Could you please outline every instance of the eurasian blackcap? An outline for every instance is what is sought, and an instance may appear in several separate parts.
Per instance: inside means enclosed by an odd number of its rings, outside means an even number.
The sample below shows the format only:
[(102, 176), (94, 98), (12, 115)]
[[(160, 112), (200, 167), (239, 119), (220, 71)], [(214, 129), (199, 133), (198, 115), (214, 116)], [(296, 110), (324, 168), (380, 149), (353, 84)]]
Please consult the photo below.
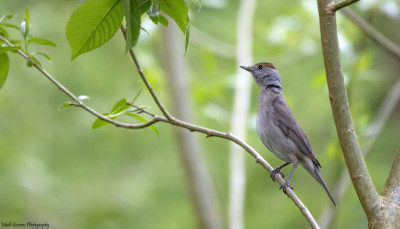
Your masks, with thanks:
[(336, 206), (335, 202), (332, 196), (323, 180), (319, 170), (321, 166), (313, 152), (310, 143), (301, 127), (297, 122), (282, 93), (283, 89), (281, 85), (281, 78), (279, 73), (273, 64), (264, 62), (249, 66), (239, 66), (251, 73), (259, 88), (259, 95), (256, 125), (257, 132), (264, 145), (275, 155), (286, 163), (278, 167), (271, 172), (271, 177), (275, 180), (275, 174), (279, 173), (284, 179), (284, 175), (280, 170), (289, 164), (293, 164), (293, 168), (290, 173), (289, 177), (281, 187), (286, 194), (287, 187), (293, 188), (289, 182), (295, 170), (300, 163), (311, 175), (316, 180), (321, 184), (329, 196), (333, 204)]

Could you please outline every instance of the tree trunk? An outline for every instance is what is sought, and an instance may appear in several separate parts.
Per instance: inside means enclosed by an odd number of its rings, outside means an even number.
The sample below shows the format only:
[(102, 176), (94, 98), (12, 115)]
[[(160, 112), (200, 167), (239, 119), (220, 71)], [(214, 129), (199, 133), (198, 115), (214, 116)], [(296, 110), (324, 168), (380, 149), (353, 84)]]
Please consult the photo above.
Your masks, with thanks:
[[(197, 136), (189, 133), (188, 130), (181, 128), (175, 128), (176, 135), (182, 162), (189, 185), (195, 208), (197, 217), (202, 229), (219, 229), (223, 227), (220, 208), (216, 193), (215, 188), (206, 163), (203, 157), (201, 148)], [(170, 20), (168, 29), (163, 30), (165, 53), (164, 63), (167, 70), (166, 75), (169, 84), (168, 86), (172, 101), (172, 110), (177, 118), (188, 122), (192, 122), (192, 110), (189, 99), (190, 97), (190, 87), (187, 81), (186, 66), (184, 59), (184, 52), (182, 43), (178, 35), (180, 32), (174, 22)]]

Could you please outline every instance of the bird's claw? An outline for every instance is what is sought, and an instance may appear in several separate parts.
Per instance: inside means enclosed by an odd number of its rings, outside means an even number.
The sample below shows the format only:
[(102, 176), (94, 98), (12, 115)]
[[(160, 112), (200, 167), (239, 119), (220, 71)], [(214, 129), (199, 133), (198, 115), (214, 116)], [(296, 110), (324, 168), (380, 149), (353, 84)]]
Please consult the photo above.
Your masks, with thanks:
[(282, 189), (285, 194), (287, 194), (286, 190), (287, 188), (288, 187), (292, 189), (293, 190), (294, 189), (293, 186), (292, 186), (288, 183), (286, 182), (279, 188)]
[(276, 181), (275, 179), (275, 175), (278, 174), (282, 177), (282, 180), (285, 176), (284, 173), (281, 172), (279, 168), (277, 168), (273, 170), (270, 174), (271, 177), (274, 182)]

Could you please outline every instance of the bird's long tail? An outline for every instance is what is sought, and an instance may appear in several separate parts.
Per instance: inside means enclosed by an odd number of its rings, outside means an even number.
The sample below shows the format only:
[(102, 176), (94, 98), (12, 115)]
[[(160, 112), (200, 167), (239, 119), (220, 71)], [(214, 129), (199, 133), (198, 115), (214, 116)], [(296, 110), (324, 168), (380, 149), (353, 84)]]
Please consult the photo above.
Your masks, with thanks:
[(321, 184), (331, 200), (335, 207), (336, 207), (336, 204), (331, 194), (322, 177), (318, 167), (316, 166), (315, 165), (314, 170), (311, 174), (314, 178), (315, 179)]

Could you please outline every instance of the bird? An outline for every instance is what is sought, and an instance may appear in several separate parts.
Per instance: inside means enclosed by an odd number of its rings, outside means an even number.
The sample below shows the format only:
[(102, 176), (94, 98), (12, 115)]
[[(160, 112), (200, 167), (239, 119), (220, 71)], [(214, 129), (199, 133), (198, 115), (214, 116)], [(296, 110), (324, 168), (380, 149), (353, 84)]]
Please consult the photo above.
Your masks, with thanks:
[(293, 189), (289, 182), (294, 172), (299, 165), (303, 166), (310, 174), (325, 190), (334, 206), (337, 206), (331, 194), (322, 177), (319, 169), (322, 167), (315, 155), (308, 139), (305, 133), (296, 120), (283, 94), (283, 88), (281, 84), (281, 78), (280, 74), (274, 65), (268, 62), (263, 62), (248, 66), (238, 66), (251, 73), (255, 81), (259, 88), (259, 93), (256, 123), (256, 130), (262, 142), (270, 152), (286, 163), (274, 169), (270, 175), (275, 182), (275, 175), (279, 173), (283, 179), (285, 175), (280, 170), (291, 163), (293, 167), (288, 178), (280, 188), (285, 194), (288, 187)]

